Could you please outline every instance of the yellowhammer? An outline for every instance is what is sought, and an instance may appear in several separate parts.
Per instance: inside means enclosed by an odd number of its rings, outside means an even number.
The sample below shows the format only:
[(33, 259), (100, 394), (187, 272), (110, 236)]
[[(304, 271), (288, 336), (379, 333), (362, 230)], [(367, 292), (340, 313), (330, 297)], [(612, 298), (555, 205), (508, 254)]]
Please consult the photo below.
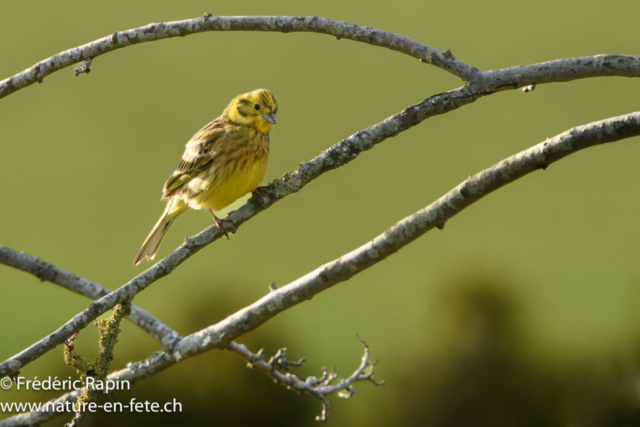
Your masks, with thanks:
[(263, 179), (266, 170), (269, 151), (269, 132), (272, 124), (276, 123), (275, 117), (278, 107), (275, 97), (269, 90), (260, 89), (236, 96), (220, 116), (204, 127), (189, 140), (182, 158), (165, 184), (162, 199), (169, 198), (167, 206), (163, 214), (144, 242), (134, 261), (135, 266), (145, 257), (149, 260), (154, 259), (164, 235), (177, 216), (189, 209), (208, 209), (217, 225), (224, 229), (224, 224), (212, 211), (222, 209), (241, 197), (255, 190)]

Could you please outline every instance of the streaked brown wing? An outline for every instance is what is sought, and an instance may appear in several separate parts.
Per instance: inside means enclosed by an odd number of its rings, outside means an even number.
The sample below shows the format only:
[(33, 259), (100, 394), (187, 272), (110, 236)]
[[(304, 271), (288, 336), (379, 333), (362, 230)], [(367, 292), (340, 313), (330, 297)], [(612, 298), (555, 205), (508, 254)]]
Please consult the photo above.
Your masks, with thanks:
[(171, 197), (201, 171), (207, 168), (213, 161), (216, 149), (216, 145), (222, 138), (226, 132), (224, 125), (218, 118), (197, 132), (187, 144), (185, 151), (181, 159), (176, 166), (172, 174), (165, 183), (163, 191), (163, 199)]

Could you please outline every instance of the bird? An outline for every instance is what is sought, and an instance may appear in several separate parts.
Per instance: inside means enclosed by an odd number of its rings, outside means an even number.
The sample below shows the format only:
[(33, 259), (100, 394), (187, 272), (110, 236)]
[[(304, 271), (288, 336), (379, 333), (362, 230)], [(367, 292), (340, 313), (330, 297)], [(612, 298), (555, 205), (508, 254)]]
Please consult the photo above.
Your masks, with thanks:
[(270, 146), (269, 133), (272, 125), (276, 124), (278, 105), (275, 96), (268, 89), (258, 89), (237, 96), (229, 104), (220, 116), (202, 128), (188, 141), (183, 155), (165, 184), (161, 200), (168, 199), (164, 212), (149, 234), (134, 260), (134, 265), (138, 265), (145, 257), (149, 261), (153, 260), (168, 229), (178, 216), (189, 209), (208, 209), (215, 223), (227, 233), (223, 222), (213, 213), (224, 208), (243, 196), (256, 190), (264, 177), (266, 171)]

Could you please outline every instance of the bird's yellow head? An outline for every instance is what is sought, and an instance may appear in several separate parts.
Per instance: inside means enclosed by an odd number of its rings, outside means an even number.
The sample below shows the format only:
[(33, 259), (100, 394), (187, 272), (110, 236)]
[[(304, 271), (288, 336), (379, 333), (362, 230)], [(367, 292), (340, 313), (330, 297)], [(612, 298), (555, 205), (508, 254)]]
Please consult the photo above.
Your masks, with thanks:
[(254, 91), (242, 94), (233, 99), (226, 109), (224, 113), (231, 121), (239, 124), (252, 127), (262, 133), (267, 134), (271, 127), (271, 125), (276, 123), (275, 115), (277, 115), (278, 105), (274, 96), (268, 89), (259, 89)]

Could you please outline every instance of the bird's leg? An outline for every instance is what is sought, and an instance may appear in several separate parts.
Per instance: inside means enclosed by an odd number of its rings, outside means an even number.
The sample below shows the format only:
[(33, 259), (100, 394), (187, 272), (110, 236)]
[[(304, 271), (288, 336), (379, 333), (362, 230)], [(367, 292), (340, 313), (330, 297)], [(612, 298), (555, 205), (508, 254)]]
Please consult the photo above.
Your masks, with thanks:
[(212, 216), (214, 221), (219, 228), (223, 230), (224, 233), (228, 240), (229, 240), (228, 232), (227, 229), (224, 224), (224, 220), (219, 219), (214, 213), (212, 209), (209, 209), (209, 213), (210, 212)]

